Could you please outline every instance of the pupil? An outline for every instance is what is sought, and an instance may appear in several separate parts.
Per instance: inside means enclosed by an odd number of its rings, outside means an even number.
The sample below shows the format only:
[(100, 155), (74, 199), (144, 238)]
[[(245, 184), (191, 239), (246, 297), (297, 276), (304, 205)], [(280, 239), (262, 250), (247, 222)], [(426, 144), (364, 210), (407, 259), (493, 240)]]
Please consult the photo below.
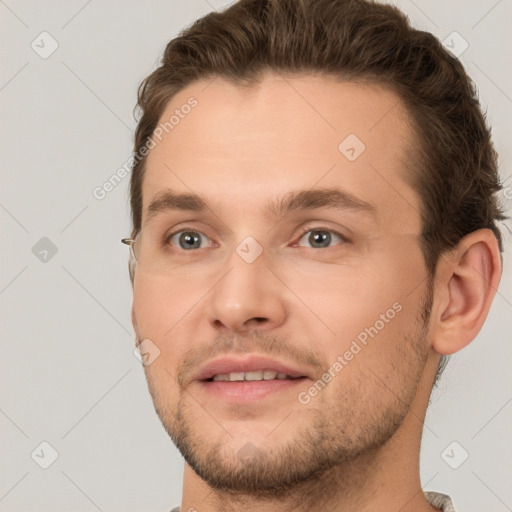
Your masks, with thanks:
[(181, 234), (179, 241), (182, 248), (187, 250), (200, 247), (200, 237), (192, 232), (185, 232)]
[(311, 245), (318, 247), (318, 246), (322, 247), (326, 247), (330, 245), (331, 237), (330, 233), (323, 231), (313, 231), (310, 236), (309, 239)]

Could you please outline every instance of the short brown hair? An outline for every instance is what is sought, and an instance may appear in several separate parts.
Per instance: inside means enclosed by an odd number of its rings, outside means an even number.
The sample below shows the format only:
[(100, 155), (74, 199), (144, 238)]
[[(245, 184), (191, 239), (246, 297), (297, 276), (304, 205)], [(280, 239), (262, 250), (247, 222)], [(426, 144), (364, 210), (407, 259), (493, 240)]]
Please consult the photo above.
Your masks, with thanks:
[[(432, 34), (412, 28), (404, 14), (395, 7), (364, 0), (241, 0), (221, 12), (213, 12), (196, 21), (168, 43), (160, 66), (140, 83), (137, 102), (141, 113), (135, 135), (134, 154), (138, 155), (155, 129), (170, 99), (193, 81), (220, 76), (240, 85), (254, 84), (265, 71), (296, 73), (314, 72), (349, 80), (372, 82), (391, 87), (403, 101), (409, 111), (415, 132), (416, 168), (406, 178), (421, 197), (422, 245), (427, 269), (432, 277), (441, 253), (457, 244), (462, 237), (477, 229), (488, 228), (494, 232), (503, 251), (501, 235), (496, 222), (505, 219), (494, 194), (501, 189), (497, 169), (497, 157), (484, 116), (480, 108), (475, 87), (457, 58), (453, 57)], [(132, 237), (141, 230), (142, 210), (142, 188), (146, 157), (139, 157), (134, 160), (131, 180)]]

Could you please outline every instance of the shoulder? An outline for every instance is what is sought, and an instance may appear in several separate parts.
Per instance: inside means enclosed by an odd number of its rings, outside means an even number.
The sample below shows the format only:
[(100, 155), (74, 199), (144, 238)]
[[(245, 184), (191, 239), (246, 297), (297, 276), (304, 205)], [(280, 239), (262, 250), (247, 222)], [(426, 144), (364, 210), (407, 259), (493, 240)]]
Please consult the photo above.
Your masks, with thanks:
[[(432, 491), (428, 491), (424, 493), (426, 498), (430, 505), (437, 508), (443, 512), (456, 512), (451, 499), (448, 495)], [(173, 512), (180, 512), (179, 511), (170, 511)]]

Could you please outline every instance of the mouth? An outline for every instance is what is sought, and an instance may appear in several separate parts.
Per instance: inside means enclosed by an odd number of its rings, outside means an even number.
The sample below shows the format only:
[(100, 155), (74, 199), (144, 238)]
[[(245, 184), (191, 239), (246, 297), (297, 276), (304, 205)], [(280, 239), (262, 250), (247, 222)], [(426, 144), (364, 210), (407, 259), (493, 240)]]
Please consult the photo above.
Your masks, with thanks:
[(207, 382), (234, 382), (249, 381), (254, 382), (276, 380), (295, 380), (304, 378), (306, 377), (293, 377), (285, 373), (271, 370), (266, 370), (262, 371), (236, 372), (217, 374), (212, 377), (204, 380)]
[(199, 382), (201, 389), (211, 397), (232, 403), (242, 404), (258, 401), (280, 392), (290, 391), (306, 381), (310, 377), (305, 372), (280, 362), (264, 357), (254, 355), (244, 359), (236, 359), (232, 357), (226, 357), (212, 361), (200, 371), (195, 380)]
[(278, 379), (282, 380), (309, 376), (306, 371), (293, 367), (289, 364), (260, 355), (252, 354), (244, 357), (236, 357), (232, 355), (217, 358), (208, 362), (196, 375), (194, 380), (205, 381), (213, 379), (216, 381), (252, 381), (273, 380)]

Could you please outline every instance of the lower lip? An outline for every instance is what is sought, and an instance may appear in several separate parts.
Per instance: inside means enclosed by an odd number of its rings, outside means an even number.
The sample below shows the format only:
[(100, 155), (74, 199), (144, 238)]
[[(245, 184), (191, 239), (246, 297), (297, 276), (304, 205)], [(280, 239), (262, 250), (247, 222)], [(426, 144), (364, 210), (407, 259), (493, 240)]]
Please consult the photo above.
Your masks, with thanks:
[(270, 395), (278, 392), (292, 389), (305, 381), (306, 377), (302, 377), (295, 379), (279, 379), (256, 381), (201, 381), (199, 384), (209, 393), (221, 399), (235, 403), (246, 403), (260, 400)]

